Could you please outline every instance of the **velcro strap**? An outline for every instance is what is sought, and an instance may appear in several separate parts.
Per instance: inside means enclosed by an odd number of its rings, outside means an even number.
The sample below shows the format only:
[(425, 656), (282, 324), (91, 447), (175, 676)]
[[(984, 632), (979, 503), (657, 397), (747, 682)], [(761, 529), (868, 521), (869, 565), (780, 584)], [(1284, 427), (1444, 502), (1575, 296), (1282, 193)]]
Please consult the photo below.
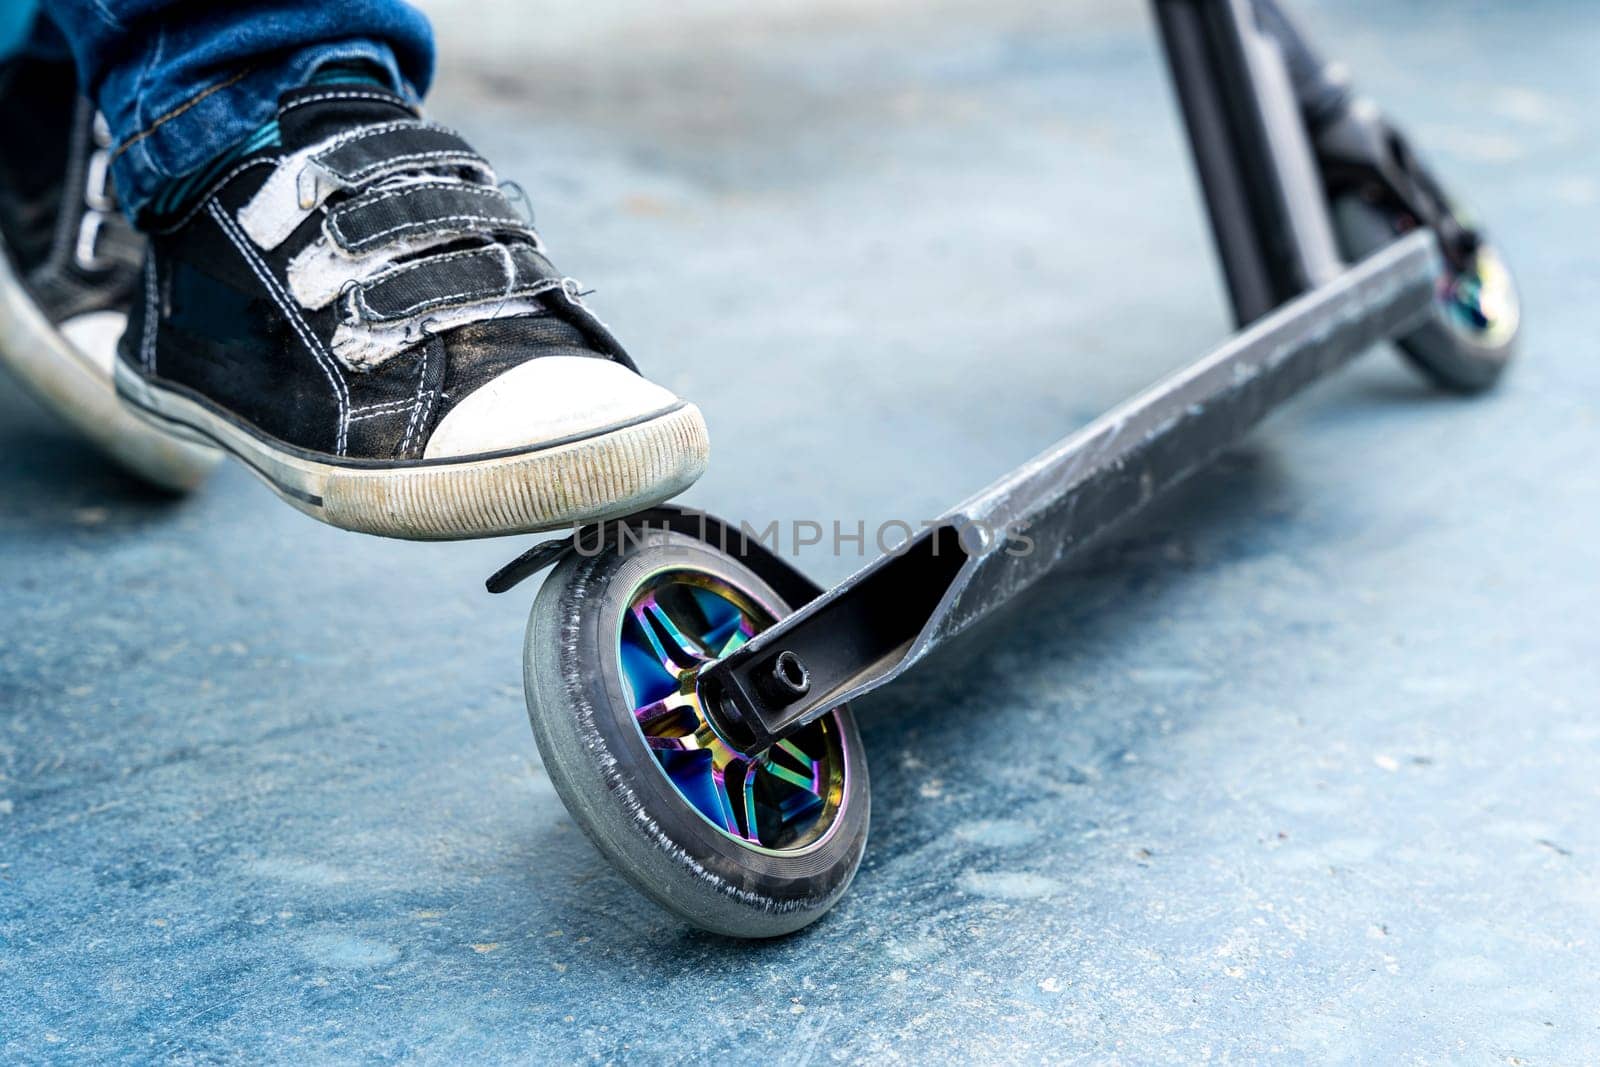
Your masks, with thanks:
[(393, 173), (424, 168), (457, 167), (472, 169), (492, 178), (492, 167), (456, 133), (440, 125), (408, 121), (395, 121), (358, 129), (319, 149), (310, 158), (311, 163), (346, 188), (357, 187)]
[(392, 321), (408, 318), (445, 306), (470, 304), (500, 297), (526, 296), (560, 287), (564, 280), (546, 258), (528, 245), (498, 245), (485, 248), (445, 254), (413, 262), (379, 277), (354, 291), (356, 310), (367, 321)]
[(361, 195), (330, 210), (324, 223), (330, 239), (348, 254), (359, 254), (421, 234), (444, 236), (526, 229), (526, 222), (497, 187), (472, 186), (461, 182), (424, 182)]
[(394, 175), (455, 169), (472, 171), (491, 185), (496, 180), (491, 166), (456, 134), (443, 127), (412, 120), (381, 123), (348, 131), (284, 157), (258, 191), (239, 211), (236, 219), (255, 244), (268, 251), (276, 248), (335, 192), (373, 184)]

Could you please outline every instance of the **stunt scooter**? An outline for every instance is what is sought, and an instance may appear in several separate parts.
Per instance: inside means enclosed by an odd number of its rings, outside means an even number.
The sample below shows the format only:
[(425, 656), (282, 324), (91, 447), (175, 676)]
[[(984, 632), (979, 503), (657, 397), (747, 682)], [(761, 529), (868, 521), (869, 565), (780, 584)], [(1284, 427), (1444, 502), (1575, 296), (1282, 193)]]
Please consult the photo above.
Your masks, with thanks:
[(1273, 409), (1380, 340), (1392, 340), (1421, 372), (1443, 389), (1472, 393), (1489, 387), (1508, 364), (1519, 329), (1519, 303), (1509, 274), (1482, 231), (1447, 197), (1398, 131), (1316, 54), (1272, 0), (1153, 0), (1239, 332), (1221, 347), (1134, 397), (998, 480), (830, 591), (821, 590), (748, 531), (704, 514), (664, 507), (537, 545), (488, 580), (498, 593), (553, 564), (533, 607), (525, 644), (526, 694), (532, 725), (548, 774), (578, 825), (637, 888), (690, 923), (728, 936), (784, 935), (816, 920), (841, 898), (861, 861), (869, 824), (868, 766), (848, 702), (888, 683), (1054, 569), (1070, 562), (1240, 438)]

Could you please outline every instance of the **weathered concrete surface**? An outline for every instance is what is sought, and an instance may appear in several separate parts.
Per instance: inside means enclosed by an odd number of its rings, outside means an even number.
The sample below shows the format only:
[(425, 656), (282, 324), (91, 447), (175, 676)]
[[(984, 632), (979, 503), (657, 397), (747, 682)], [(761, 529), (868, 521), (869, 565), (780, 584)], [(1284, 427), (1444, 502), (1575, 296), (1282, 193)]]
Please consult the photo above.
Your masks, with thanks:
[[(877, 811), (857, 887), (827, 922), (781, 944), (731, 944), (686, 931), (637, 897), (575, 832), (541, 770), (521, 709), (518, 648), (529, 592), (492, 600), (478, 583), (521, 544), (410, 545), (343, 536), (291, 513), (237, 469), (181, 504), (152, 499), (106, 470), (7, 385), (0, 397), (0, 1060), (769, 1058), (802, 1064), (861, 1057), (1583, 1062), (1600, 1058), (1600, 698), (1596, 262), (1599, 22), (1588, 4), (1324, 2), (1313, 14), (1497, 226), (1521, 272), (1531, 316), (1526, 360), (1495, 396), (1470, 403), (1431, 396), (1382, 353), (1283, 414), (1094, 574), (1056, 582), (964, 663), (926, 670), (863, 706)], [(531, 192), (560, 264), (600, 288), (599, 306), (658, 376), (702, 402), (716, 441), (715, 467), (689, 501), (736, 517), (865, 521), (927, 516), (1222, 336), (1222, 304), (1165, 84), (1138, 6), (1015, 3), (695, 5), (484, 6), (441, 6), (447, 62), (436, 112), (462, 125)], [(833, 580), (857, 562), (811, 553), (804, 565)]]

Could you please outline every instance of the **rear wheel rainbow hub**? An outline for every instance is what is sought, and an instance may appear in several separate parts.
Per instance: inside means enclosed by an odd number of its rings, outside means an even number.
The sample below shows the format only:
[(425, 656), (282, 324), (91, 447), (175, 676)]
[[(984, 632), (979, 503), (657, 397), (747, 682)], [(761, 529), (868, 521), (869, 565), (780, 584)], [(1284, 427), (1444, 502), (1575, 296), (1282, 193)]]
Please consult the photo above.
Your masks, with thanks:
[(673, 568), (648, 577), (632, 594), (620, 625), (619, 656), (624, 692), (633, 710), (635, 723), (658, 766), (682, 798), (716, 829), (748, 848), (780, 852), (800, 851), (825, 839), (837, 821), (845, 794), (843, 737), (832, 714), (824, 717), (759, 756), (745, 757), (725, 745), (706, 722), (696, 685), (701, 667), (735, 650), (775, 621), (773, 614), (724, 580), (698, 571)]
[(1501, 344), (1515, 333), (1519, 324), (1518, 300), (1510, 274), (1494, 250), (1486, 246), (1479, 249), (1469, 267), (1461, 272), (1441, 278), (1439, 297), (1445, 307), (1448, 320), (1453, 328), (1469, 336), (1482, 338), (1489, 344)]

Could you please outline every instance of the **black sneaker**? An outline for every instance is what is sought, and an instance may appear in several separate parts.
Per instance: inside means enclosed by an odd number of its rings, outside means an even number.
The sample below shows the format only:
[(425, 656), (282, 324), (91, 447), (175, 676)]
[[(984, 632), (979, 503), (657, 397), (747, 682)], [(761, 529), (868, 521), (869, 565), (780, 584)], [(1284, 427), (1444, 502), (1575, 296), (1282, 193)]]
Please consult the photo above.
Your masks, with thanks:
[(112, 380), (115, 352), (138, 281), (143, 242), (119, 213), (109, 175), (109, 134), (88, 103), (78, 96), (72, 65), (14, 58), (0, 68), (0, 176), (0, 359), (36, 396), (129, 469), (159, 486), (180, 491), (197, 485), (219, 456), (179, 439), (134, 416), (117, 400)]
[(628, 513), (678, 494), (703, 472), (709, 451), (699, 409), (640, 376), (616, 340), (583, 304), (576, 285), (553, 268), (532, 228), (502, 193), (490, 165), (454, 132), (421, 119), (407, 102), (383, 90), (346, 86), (309, 86), (282, 97), (272, 144), (230, 159), (178, 219), (154, 227), (139, 300), (117, 362), (117, 389), (141, 412), (230, 450), (295, 507), (338, 527), (396, 537), (452, 539), (551, 529)]

